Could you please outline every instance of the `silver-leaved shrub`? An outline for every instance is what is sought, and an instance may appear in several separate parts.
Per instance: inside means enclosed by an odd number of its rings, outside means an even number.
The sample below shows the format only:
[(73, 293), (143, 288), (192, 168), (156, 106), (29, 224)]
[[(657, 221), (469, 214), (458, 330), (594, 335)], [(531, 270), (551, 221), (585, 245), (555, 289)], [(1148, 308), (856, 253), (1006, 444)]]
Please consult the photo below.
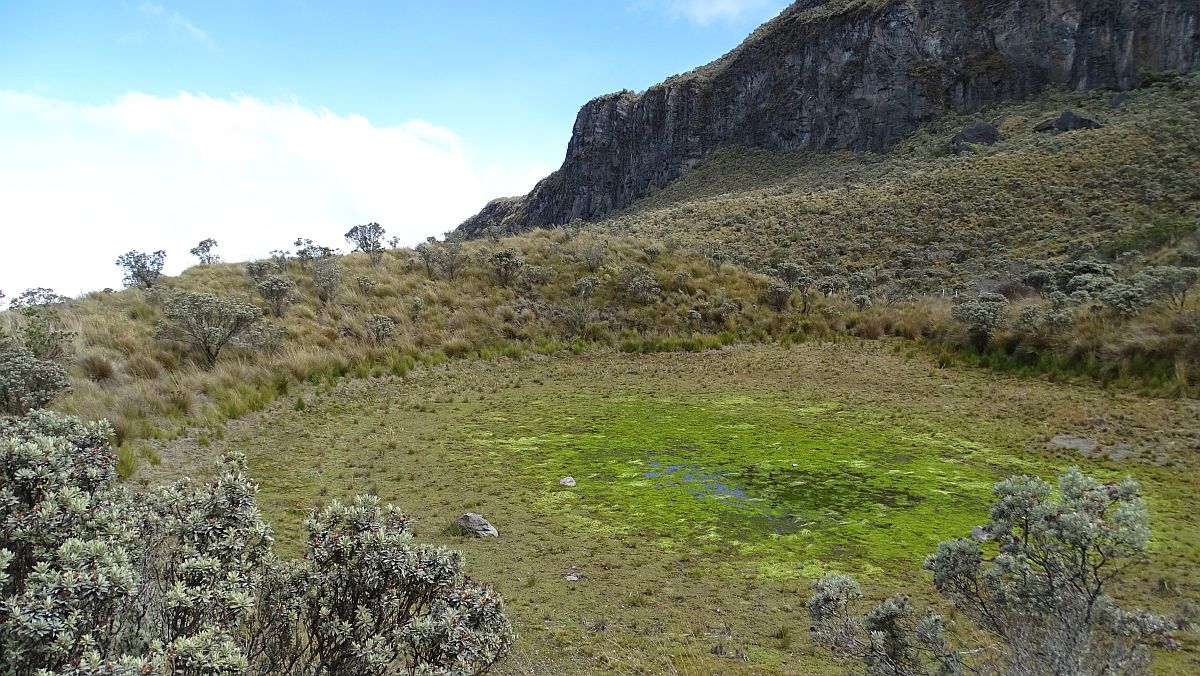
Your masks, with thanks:
[(1146, 673), (1153, 647), (1176, 648), (1169, 621), (1148, 612), (1123, 610), (1108, 592), (1124, 571), (1145, 558), (1150, 535), (1146, 506), (1133, 479), (1105, 485), (1073, 468), (1059, 478), (1057, 490), (1040, 478), (1016, 475), (997, 484), (989, 522), (968, 537), (942, 542), (924, 566), (933, 573), (934, 586), (976, 629), (969, 640), (957, 634), (943, 617), (930, 611), (917, 612), (902, 594), (885, 600), (860, 619), (851, 608), (863, 595), (858, 583), (843, 574), (831, 574), (816, 582), (807, 606), (814, 624), (813, 639), (840, 658), (857, 660), (869, 674), (918, 675), (974, 673), (1048, 675)]
[(372, 497), (360, 497), (351, 505), (333, 504), (309, 517), (308, 556), (298, 561), (283, 561), (272, 553), (273, 536), (258, 507), (255, 486), (246, 475), (242, 456), (225, 455), (210, 482), (184, 480), (157, 490), (135, 493), (116, 483), (116, 457), (109, 445), (110, 426), (38, 410), (25, 416), (0, 420), (0, 675), (195, 674), (314, 674), (483, 673), (508, 651), (514, 637), (500, 598), (493, 590), (464, 576), (462, 554), (413, 542), (408, 519)]

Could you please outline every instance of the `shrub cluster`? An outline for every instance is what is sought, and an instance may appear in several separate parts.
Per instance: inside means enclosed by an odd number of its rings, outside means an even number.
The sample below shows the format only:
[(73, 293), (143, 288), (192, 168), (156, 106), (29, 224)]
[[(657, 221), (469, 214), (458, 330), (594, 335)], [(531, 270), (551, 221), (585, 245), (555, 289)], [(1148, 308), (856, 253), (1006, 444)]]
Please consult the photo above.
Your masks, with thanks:
[(116, 457), (106, 442), (113, 432), (106, 423), (85, 424), (76, 418), (40, 411), (0, 422), (0, 673), (22, 676), (36, 674), (327, 674), (482, 673), (510, 648), (514, 636), (501, 599), (490, 587), (465, 578), (461, 553), (413, 542), (409, 519), (370, 495), (314, 511), (307, 521), (307, 553), (302, 561), (283, 561), (272, 553), (272, 530), (262, 517), (241, 456), (225, 455), (212, 482), (194, 483), (187, 479), (157, 490), (134, 494), (116, 483)]

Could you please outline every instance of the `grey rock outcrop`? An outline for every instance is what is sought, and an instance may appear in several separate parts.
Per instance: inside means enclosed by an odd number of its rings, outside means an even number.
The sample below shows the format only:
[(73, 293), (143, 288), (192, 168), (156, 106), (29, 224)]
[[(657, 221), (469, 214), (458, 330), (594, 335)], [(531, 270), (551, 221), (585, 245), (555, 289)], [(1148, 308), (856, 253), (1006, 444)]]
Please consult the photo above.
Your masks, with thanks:
[(498, 530), (481, 515), (474, 513), (467, 513), (457, 518), (454, 524), (464, 530), (464, 532), (480, 538), (489, 537), (498, 537)]
[(1035, 127), (1034, 131), (1039, 133), (1056, 132), (1061, 133), (1079, 130), (1101, 128), (1105, 125), (1073, 111), (1064, 111), (1059, 117), (1042, 122)]
[(1100, 88), (1126, 90), (1139, 85), (1142, 70), (1186, 72), (1200, 64), (1200, 0), (892, 0), (883, 4), (830, 0), (799, 0), (718, 61), (638, 93), (627, 91), (595, 98), (579, 111), (562, 167), (522, 197), (497, 200), (459, 226), (458, 235), (470, 237), (599, 218), (661, 188), (719, 150), (736, 145), (774, 150), (819, 149), (879, 150), (892, 146), (943, 110), (970, 112), (1001, 101), (1024, 99), (1053, 84), (1084, 90)]
[(972, 152), (972, 146), (979, 145), (993, 145), (1001, 139), (997, 127), (982, 120), (975, 120), (966, 126), (952, 138), (951, 145), (954, 152), (961, 154)]

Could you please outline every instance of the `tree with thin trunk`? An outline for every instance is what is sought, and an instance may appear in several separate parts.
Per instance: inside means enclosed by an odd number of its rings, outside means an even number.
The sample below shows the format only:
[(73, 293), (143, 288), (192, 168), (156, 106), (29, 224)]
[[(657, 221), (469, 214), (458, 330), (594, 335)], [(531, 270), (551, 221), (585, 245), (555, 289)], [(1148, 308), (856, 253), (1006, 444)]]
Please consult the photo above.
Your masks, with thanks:
[(165, 251), (159, 250), (149, 254), (132, 250), (118, 257), (116, 263), (124, 272), (124, 283), (126, 287), (138, 287), (149, 289), (155, 285), (162, 272), (165, 262)]
[(247, 343), (244, 339), (254, 335), (254, 330), (262, 319), (262, 312), (258, 307), (237, 299), (220, 297), (213, 294), (189, 292), (176, 292), (169, 297), (163, 308), (164, 319), (159, 321), (157, 337), (192, 345), (202, 353), (209, 368), (214, 366), (221, 352), (227, 346)]
[(345, 234), (345, 239), (356, 247), (354, 249), (368, 254), (373, 265), (378, 265), (382, 259), (385, 230), (379, 223), (372, 223), (355, 226)]
[(457, 242), (446, 242), (440, 248), (440, 253), (437, 261), (448, 279), (452, 280), (456, 279), (457, 275), (469, 261), (469, 256), (464, 252), (461, 244)]
[(429, 279), (434, 279), (434, 266), (439, 262), (440, 256), (440, 252), (437, 246), (435, 238), (430, 237), (424, 242), (417, 245), (415, 251), (425, 267)]
[(197, 257), (202, 265), (208, 265), (220, 263), (221, 259), (214, 251), (217, 246), (217, 240), (210, 238), (203, 240), (195, 247), (190, 250), (190, 254)]

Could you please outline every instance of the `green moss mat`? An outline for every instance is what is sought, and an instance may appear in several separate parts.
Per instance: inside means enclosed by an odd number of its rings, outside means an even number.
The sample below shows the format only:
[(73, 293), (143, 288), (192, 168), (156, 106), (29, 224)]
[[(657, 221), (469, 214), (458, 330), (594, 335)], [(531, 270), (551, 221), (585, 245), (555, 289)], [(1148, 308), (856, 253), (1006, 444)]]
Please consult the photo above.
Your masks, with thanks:
[[(491, 460), (495, 472), (510, 474), (532, 488), (545, 490), (535, 507), (570, 522), (572, 527), (604, 534), (639, 534), (651, 537), (666, 551), (691, 551), (711, 555), (714, 565), (785, 578), (811, 578), (827, 568), (867, 574), (917, 561), (950, 534), (967, 532), (982, 521), (992, 485), (1007, 474), (1044, 470), (1046, 465), (999, 452), (926, 421), (905, 419), (893, 412), (855, 409), (832, 403), (814, 405), (773, 397), (730, 396), (703, 400), (628, 397), (610, 401), (584, 395), (540, 399), (469, 424), (470, 435)], [(557, 482), (571, 475), (579, 484), (568, 489)]]
[[(840, 673), (837, 664), (808, 644), (804, 604), (811, 580), (830, 569), (858, 575), (874, 600), (902, 589), (921, 603), (938, 603), (921, 563), (940, 540), (964, 535), (984, 519), (994, 481), (1017, 472), (1052, 477), (1073, 463), (1108, 480), (1130, 473), (1144, 484), (1155, 534), (1153, 565), (1137, 568), (1118, 592), (1129, 604), (1169, 613), (1200, 598), (1200, 498), (1190, 443), (1199, 430), (1193, 401), (1157, 400), (970, 371), (940, 370), (927, 360), (902, 358), (876, 343), (844, 345), (756, 346), (693, 354), (600, 354), (507, 362), (460, 362), (416, 371), (406, 379), (368, 379), (303, 393), (303, 411), (282, 403), (259, 419), (248, 419), (211, 446), (165, 449), (163, 466), (174, 466), (181, 452), (245, 451), (282, 551), (297, 555), (304, 549), (301, 522), (312, 506), (370, 491), (415, 516), (416, 537), (465, 550), (470, 573), (502, 591), (522, 639), (501, 673)], [(1100, 461), (1046, 448), (1046, 440), (1059, 432), (1087, 436), (1102, 444), (1128, 443), (1136, 452), (1127, 461)], [(466, 510), (484, 514), (501, 532), (499, 539), (461, 539), (446, 533), (446, 525)], [(1195, 654), (1160, 655), (1155, 668), (1161, 673), (1191, 669)], [(559, 484), (565, 475), (577, 479), (574, 488)], [(579, 571), (583, 580), (565, 580), (567, 571)], [(1176, 592), (1157, 591), (1165, 578)]]

